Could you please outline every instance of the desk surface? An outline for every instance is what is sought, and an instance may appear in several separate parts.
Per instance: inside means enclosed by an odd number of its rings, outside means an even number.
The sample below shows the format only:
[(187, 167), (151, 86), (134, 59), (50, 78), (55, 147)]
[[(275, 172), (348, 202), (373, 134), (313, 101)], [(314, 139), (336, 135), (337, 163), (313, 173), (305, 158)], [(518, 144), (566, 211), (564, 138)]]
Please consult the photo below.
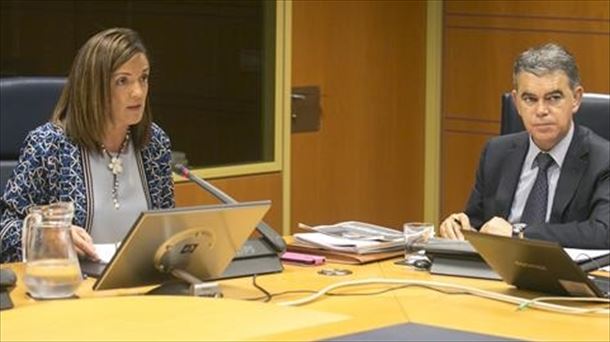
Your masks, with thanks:
[[(94, 279), (87, 279), (76, 293), (81, 299), (46, 301), (35, 301), (27, 296), (21, 280), (23, 264), (7, 265), (18, 273), (19, 285), (10, 294), (16, 308), (0, 312), (0, 340), (131, 340), (221, 340), (316, 340), (408, 322), (418, 323), (492, 335), (531, 340), (610, 340), (610, 316), (575, 316), (530, 309), (518, 311), (514, 305), (463, 294), (448, 294), (421, 287), (409, 287), (376, 295), (362, 296), (325, 296), (312, 303), (297, 307), (281, 307), (275, 303), (302, 298), (308, 293), (293, 293), (277, 296), (269, 303), (265, 303), (243, 300), (261, 297), (262, 293), (253, 286), (251, 277), (222, 281), (221, 286), (225, 299), (216, 299), (162, 296), (140, 296), (147, 288), (95, 292), (91, 289)], [(283, 273), (257, 277), (257, 283), (271, 293), (302, 290), (318, 290), (335, 282), (370, 278), (392, 278), (418, 280), (430, 280), (472, 286), (485, 290), (531, 298), (541, 294), (517, 290), (499, 281), (483, 280), (432, 275), (397, 265), (392, 260), (362, 266), (340, 265), (326, 265), (319, 267), (287, 266)], [(347, 268), (354, 272), (349, 276), (335, 277), (318, 275), (317, 270), (331, 267)], [(334, 292), (365, 293), (386, 289), (388, 285), (368, 285), (338, 290)]]

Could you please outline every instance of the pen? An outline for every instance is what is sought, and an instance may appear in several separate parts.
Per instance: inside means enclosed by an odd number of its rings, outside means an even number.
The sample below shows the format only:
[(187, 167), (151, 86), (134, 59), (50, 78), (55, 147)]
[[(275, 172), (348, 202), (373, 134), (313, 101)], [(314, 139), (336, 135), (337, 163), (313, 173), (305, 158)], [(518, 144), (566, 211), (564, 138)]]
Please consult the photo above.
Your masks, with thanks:
[(461, 221), (460, 221), (455, 217), (453, 217), (453, 221), (459, 225), (461, 228), (462, 226)]

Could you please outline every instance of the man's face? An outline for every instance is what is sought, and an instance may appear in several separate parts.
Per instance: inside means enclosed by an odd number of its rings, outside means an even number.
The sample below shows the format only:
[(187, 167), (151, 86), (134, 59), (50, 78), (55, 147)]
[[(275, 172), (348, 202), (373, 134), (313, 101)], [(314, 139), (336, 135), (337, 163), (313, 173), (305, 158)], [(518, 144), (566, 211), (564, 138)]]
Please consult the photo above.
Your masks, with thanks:
[(569, 131), (573, 115), (579, 108), (583, 91), (582, 87), (578, 86), (574, 89), (570, 88), (567, 75), (562, 71), (557, 71), (540, 76), (527, 72), (521, 72), (517, 78), (517, 89), (512, 91), (513, 100), (526, 129), (538, 147), (542, 150), (547, 151), (554, 147)]

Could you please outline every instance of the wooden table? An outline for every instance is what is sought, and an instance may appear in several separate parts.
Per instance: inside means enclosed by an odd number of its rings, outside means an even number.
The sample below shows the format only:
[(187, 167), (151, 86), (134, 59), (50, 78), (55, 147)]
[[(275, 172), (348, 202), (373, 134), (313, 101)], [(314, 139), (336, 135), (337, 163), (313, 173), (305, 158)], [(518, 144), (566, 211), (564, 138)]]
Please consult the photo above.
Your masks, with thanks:
[[(260, 340), (316, 340), (408, 322), (412, 322), (492, 335), (531, 340), (578, 340), (589, 341), (610, 339), (610, 316), (577, 316), (530, 309), (518, 311), (514, 305), (463, 294), (448, 294), (421, 287), (409, 287), (369, 296), (325, 296), (312, 303), (297, 307), (282, 307), (276, 303), (301, 298), (307, 293), (294, 293), (275, 296), (269, 303), (245, 300), (261, 297), (262, 293), (252, 285), (252, 277), (221, 281), (224, 299), (138, 295), (149, 289), (142, 288), (95, 292), (91, 288), (95, 280), (87, 278), (77, 292), (79, 299), (36, 301), (28, 297), (22, 284), (23, 264), (2, 265), (14, 269), (19, 277), (19, 286), (10, 293), (16, 308), (0, 312), (0, 340)], [(495, 292), (533, 298), (542, 294), (517, 290), (499, 281), (437, 276), (394, 264), (394, 260), (359, 266), (329, 264), (319, 267), (304, 267), (287, 265), (283, 273), (256, 277), (258, 284), (273, 294), (286, 291), (309, 290), (314, 291), (340, 281), (372, 278), (430, 280), (471, 286)], [(368, 285), (334, 291), (346, 293), (368, 293), (386, 289), (389, 285)], [(334, 267), (352, 270), (352, 275), (336, 277), (317, 274), (320, 269)]]

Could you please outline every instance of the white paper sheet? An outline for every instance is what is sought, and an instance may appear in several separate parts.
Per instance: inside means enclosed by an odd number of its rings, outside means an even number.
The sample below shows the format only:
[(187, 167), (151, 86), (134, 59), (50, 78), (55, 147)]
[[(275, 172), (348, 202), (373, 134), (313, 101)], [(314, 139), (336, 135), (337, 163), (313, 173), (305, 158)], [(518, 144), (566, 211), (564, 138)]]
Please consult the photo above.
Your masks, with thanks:
[(352, 239), (337, 237), (321, 233), (298, 233), (293, 235), (296, 241), (325, 249), (362, 254), (385, 252), (397, 250), (404, 248), (404, 242), (400, 240), (392, 242), (383, 242), (377, 241)]
[(109, 243), (105, 244), (94, 244), (94, 246), (99, 257), (101, 262), (105, 263), (109, 263), (118, 248), (119, 244), (120, 243)]
[[(567, 254), (576, 262), (582, 262), (602, 256), (610, 254), (610, 250), (602, 250), (582, 249), (568, 248), (564, 248)], [(599, 269), (605, 271), (610, 273), (610, 265), (603, 267)]]

